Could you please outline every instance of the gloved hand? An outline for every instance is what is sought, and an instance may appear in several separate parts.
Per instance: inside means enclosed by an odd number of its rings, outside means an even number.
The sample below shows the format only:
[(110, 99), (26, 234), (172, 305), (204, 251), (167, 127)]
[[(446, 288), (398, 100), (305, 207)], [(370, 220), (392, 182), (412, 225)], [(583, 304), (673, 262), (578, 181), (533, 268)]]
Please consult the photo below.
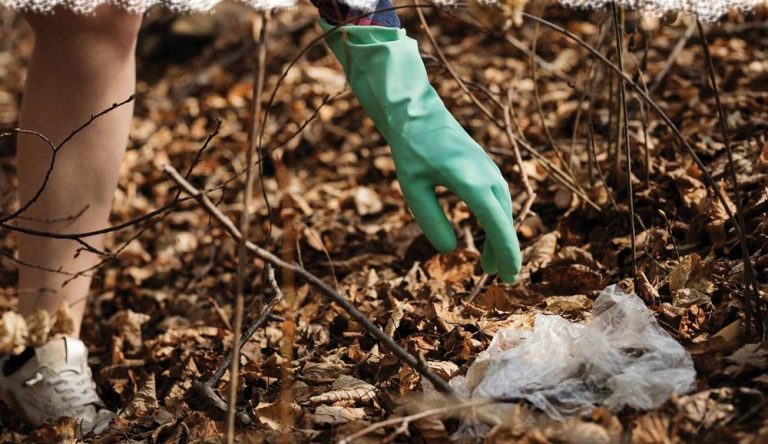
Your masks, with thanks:
[[(429, 82), (416, 41), (407, 37), (403, 29), (372, 26), (344, 26), (327, 35), (326, 41), (342, 65), (354, 93), (390, 146), (401, 188), (411, 211), (427, 238), (439, 252), (448, 253), (456, 248), (457, 242), (454, 232), (436, 197), (435, 187), (439, 185), (448, 188), (466, 202), (486, 232), (487, 238), (482, 256), (482, 266), (489, 275), (498, 272), (504, 281), (513, 282), (521, 270), (521, 257), (518, 239), (513, 225), (512, 204), (508, 186), (498, 167), (479, 145), (467, 134), (447, 109)], [(321, 27), (327, 31), (335, 27), (321, 19)]]

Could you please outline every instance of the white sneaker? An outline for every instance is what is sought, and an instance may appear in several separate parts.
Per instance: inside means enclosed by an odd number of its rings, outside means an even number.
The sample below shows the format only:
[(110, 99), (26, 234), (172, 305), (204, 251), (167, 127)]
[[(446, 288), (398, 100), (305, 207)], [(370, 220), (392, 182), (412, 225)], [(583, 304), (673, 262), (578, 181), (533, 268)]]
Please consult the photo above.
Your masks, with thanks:
[(53, 420), (66, 416), (77, 418), (80, 423), (81, 434), (92, 432), (99, 434), (105, 431), (114, 414), (106, 409), (103, 402), (97, 394), (91, 371), (87, 363), (87, 349), (82, 341), (68, 336), (60, 336), (40, 347), (27, 350), (28, 359), (19, 366), (19, 358), (6, 357), (0, 360), (0, 393), (18, 406), (21, 413), (30, 424), (36, 427), (48, 420)]

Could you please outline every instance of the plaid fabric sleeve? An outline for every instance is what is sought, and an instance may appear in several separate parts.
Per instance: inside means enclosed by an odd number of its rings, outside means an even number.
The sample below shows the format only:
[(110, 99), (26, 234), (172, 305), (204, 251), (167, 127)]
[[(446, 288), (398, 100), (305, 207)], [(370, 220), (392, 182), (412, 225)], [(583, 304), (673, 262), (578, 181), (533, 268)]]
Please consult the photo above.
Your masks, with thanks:
[[(362, 15), (370, 11), (366, 9), (360, 9), (346, 5), (337, 0), (311, 0), (321, 15), (332, 24), (346, 23), (348, 19)], [(374, 12), (393, 7), (391, 0), (378, 0), (377, 5), (370, 14), (359, 18), (346, 24), (354, 25), (391, 27), (400, 28), (400, 23), (399, 18), (394, 10)]]

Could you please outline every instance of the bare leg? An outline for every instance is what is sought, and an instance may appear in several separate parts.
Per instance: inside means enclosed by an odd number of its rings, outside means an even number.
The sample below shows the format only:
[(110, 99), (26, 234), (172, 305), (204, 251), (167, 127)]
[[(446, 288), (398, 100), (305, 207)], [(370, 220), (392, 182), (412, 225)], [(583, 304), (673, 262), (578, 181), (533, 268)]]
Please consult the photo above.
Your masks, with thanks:
[[(42, 132), (56, 144), (94, 114), (127, 97), (135, 91), (135, 46), (142, 15), (129, 14), (106, 4), (98, 8), (94, 16), (79, 16), (65, 10), (58, 10), (52, 15), (29, 14), (25, 17), (35, 31), (35, 45), (29, 68), (21, 110), (19, 127)], [(22, 226), (50, 232), (65, 233), (89, 231), (106, 226), (129, 131), (133, 107), (129, 105), (115, 110), (97, 120), (65, 146), (57, 156), (54, 171), (42, 195), (19, 222)], [(78, 277), (62, 287), (71, 276), (39, 269), (59, 269), (66, 273), (78, 272), (96, 264), (100, 257), (85, 251), (75, 257), (80, 246), (74, 241), (19, 235), (19, 254), (22, 261), (40, 266), (20, 268), (19, 303), (21, 315), (28, 315), (40, 309), (55, 312), (63, 301), (69, 303), (75, 318), (78, 334), (91, 277)], [(39, 188), (51, 158), (50, 148), (34, 137), (20, 135), (18, 139), (18, 171), (21, 202), (27, 202)], [(97, 248), (102, 247), (102, 235), (83, 239)], [(84, 210), (76, 219), (60, 220)]]

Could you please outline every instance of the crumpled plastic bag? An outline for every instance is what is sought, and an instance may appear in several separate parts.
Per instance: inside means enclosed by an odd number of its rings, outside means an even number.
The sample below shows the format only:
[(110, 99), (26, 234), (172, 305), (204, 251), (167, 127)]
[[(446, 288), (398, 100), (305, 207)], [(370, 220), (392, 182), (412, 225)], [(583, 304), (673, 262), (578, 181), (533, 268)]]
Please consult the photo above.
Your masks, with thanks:
[(626, 406), (643, 410), (657, 408), (675, 393), (684, 394), (692, 388), (696, 375), (690, 354), (659, 326), (641, 299), (633, 294), (627, 295), (615, 284), (603, 290), (593, 304), (592, 319), (588, 325), (575, 324), (557, 315), (536, 315), (533, 330), (502, 329), (496, 335), (487, 350), (479, 354), (466, 375), (453, 378), (450, 383), (462, 396), (478, 398), (506, 398), (525, 399), (555, 419), (562, 419), (568, 415), (587, 413), (597, 406), (604, 406), (615, 412)]

